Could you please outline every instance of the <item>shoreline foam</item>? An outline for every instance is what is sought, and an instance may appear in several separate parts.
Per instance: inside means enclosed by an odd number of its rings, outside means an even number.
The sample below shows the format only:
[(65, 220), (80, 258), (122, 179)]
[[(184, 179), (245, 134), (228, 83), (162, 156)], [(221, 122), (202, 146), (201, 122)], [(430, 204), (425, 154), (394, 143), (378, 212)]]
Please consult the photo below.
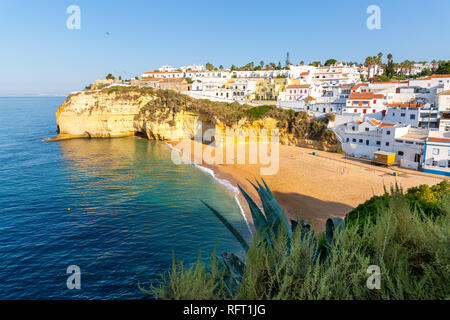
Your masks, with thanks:
[[(252, 234), (252, 230), (251, 227), (250, 222), (247, 218), (245, 210), (240, 202), (238, 197), (240, 193), (239, 189), (236, 187), (228, 180), (217, 177), (216, 173), (213, 169), (197, 164), (194, 162), (190, 161), (190, 164), (202, 171), (212, 176), (214, 180), (223, 186), (229, 191), (232, 192), (235, 201), (239, 208), (241, 214), (245, 222), (250, 233)], [(181, 154), (181, 151), (166, 141), (165, 143), (170, 149), (175, 151)]]

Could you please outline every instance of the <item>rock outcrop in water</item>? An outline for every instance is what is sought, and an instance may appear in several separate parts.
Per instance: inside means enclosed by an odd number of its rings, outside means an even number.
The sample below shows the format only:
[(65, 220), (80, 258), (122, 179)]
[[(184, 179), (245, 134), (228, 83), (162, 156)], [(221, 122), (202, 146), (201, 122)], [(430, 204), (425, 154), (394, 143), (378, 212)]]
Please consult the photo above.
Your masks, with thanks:
[(337, 142), (332, 132), (327, 129), (326, 122), (322, 121), (313, 121), (304, 114), (267, 106), (255, 107), (233, 103), (214, 102), (207, 100), (197, 100), (176, 92), (168, 90), (156, 90), (148, 88), (126, 87), (112, 87), (95, 91), (84, 91), (69, 95), (65, 102), (60, 106), (56, 114), (59, 138), (87, 137), (92, 138), (104, 138), (140, 135), (159, 140), (176, 140), (182, 138), (192, 138), (196, 132), (195, 123), (200, 120), (204, 131), (211, 128), (215, 128), (215, 136), (224, 135), (227, 129), (237, 130), (260, 129), (279, 129), (279, 138), (281, 143), (286, 144), (308, 146), (323, 149), (329, 149), (337, 146)]

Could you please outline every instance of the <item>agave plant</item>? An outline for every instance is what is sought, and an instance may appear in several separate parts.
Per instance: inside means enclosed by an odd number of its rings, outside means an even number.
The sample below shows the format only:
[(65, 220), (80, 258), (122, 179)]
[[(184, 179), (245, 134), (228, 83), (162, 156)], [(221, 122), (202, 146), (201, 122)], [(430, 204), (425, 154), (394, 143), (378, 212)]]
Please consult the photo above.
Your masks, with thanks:
[[(317, 260), (319, 256), (318, 243), (313, 230), (306, 220), (302, 220), (300, 226), (297, 220), (290, 218), (290, 224), (283, 211), (269, 188), (263, 179), (261, 179), (264, 185), (261, 185), (257, 179), (255, 184), (249, 181), (255, 189), (260, 197), (264, 212), (264, 214), (250, 196), (238, 185), (239, 189), (242, 193), (248, 204), (251, 212), (255, 229), (258, 235), (258, 239), (267, 243), (269, 248), (272, 249), (272, 245), (277, 237), (281, 234), (286, 237), (286, 247), (290, 250), (293, 234), (297, 228), (301, 228), (301, 234), (302, 240), (310, 241), (314, 252), (313, 259)], [(328, 257), (331, 253), (331, 249), (337, 236), (345, 227), (345, 221), (339, 217), (328, 218), (326, 225), (326, 256)], [(239, 283), (243, 277), (245, 265), (235, 254), (227, 252), (222, 252), (222, 258), (235, 283)], [(226, 218), (218, 211), (206, 203), (201, 201), (208, 207), (236, 238), (247, 253), (250, 247), (244, 238)]]

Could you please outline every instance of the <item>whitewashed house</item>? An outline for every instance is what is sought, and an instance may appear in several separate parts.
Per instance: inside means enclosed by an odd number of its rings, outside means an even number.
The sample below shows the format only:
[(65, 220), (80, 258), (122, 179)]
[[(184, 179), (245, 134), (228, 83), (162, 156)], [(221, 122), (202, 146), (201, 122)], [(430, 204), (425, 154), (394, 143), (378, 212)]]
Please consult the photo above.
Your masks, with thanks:
[(422, 165), (422, 171), (430, 173), (443, 175), (446, 176), (450, 176), (450, 132), (442, 132), (436, 131), (434, 132), (430, 132), (429, 136), (426, 141), (424, 155)]
[(380, 119), (384, 116), (386, 108), (384, 101), (384, 94), (376, 94), (372, 92), (352, 92), (348, 98), (346, 102), (345, 109), (344, 107), (341, 114), (350, 115), (369, 115), (374, 118)]
[(438, 109), (440, 117), (439, 122), (439, 131), (448, 132), (450, 131), (450, 90), (446, 90), (448, 91), (441, 92), (438, 96), (439, 96), (438, 101)]
[(414, 169), (418, 170), (424, 148), (425, 140), (427, 136), (427, 130), (414, 129), (409, 126), (398, 125), (369, 118), (367, 118), (363, 121), (358, 120), (343, 124), (334, 129), (342, 140), (342, 148), (345, 153), (351, 156), (370, 159), (373, 159), (374, 152), (379, 151), (384, 151), (391, 152), (396, 154), (396, 162), (402, 167)]

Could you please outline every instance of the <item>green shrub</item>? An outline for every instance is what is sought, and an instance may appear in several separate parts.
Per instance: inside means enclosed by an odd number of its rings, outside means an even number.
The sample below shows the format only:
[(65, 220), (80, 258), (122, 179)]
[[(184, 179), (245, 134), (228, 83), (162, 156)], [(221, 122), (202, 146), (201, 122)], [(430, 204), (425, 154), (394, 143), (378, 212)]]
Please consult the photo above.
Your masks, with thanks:
[[(166, 299), (194, 299), (200, 297), (207, 299), (360, 299), (368, 300), (381, 299), (421, 300), (426, 299), (448, 299), (450, 292), (450, 251), (448, 246), (450, 241), (449, 197), (443, 197), (444, 205), (442, 214), (434, 218), (420, 215), (418, 211), (411, 207), (406, 196), (396, 188), (392, 188), (385, 198), (378, 198), (371, 202), (369, 213), (377, 212), (377, 219), (369, 220), (361, 228), (356, 224), (351, 224), (334, 236), (333, 241), (329, 242), (324, 234), (317, 236), (320, 259), (316, 259), (317, 255), (317, 246), (312, 233), (305, 234), (304, 229), (296, 226), (290, 237), (284, 231), (274, 237), (272, 232), (268, 242), (266, 233), (257, 232), (247, 253), (242, 278), (233, 286), (232, 273), (212, 255), (212, 266), (206, 267), (199, 261), (187, 268), (178, 263), (159, 285), (153, 286), (149, 292), (157, 298)], [(377, 265), (381, 269), (381, 285), (379, 289), (369, 289), (366, 284), (369, 275), (367, 271), (370, 265)], [(267, 217), (267, 208), (273, 208), (274, 203), (269, 202), (264, 207)]]
[[(446, 209), (445, 207), (449, 197), (450, 185), (445, 179), (442, 182), (434, 186), (422, 185), (418, 187), (409, 188), (404, 196), (411, 209), (417, 211), (418, 215), (433, 218), (444, 214)], [(395, 188), (391, 189), (391, 193), (386, 192), (380, 196), (374, 196), (348, 213), (346, 217), (346, 222), (350, 224), (358, 224), (360, 229), (369, 221), (374, 223), (379, 215), (378, 208), (388, 205), (391, 195), (397, 193), (403, 194), (398, 186), (395, 186)]]
[(248, 110), (247, 109), (247, 113), (252, 120), (260, 119), (262, 115), (266, 114), (268, 112), (273, 109), (269, 106), (267, 105), (264, 105), (260, 106), (254, 107)]

